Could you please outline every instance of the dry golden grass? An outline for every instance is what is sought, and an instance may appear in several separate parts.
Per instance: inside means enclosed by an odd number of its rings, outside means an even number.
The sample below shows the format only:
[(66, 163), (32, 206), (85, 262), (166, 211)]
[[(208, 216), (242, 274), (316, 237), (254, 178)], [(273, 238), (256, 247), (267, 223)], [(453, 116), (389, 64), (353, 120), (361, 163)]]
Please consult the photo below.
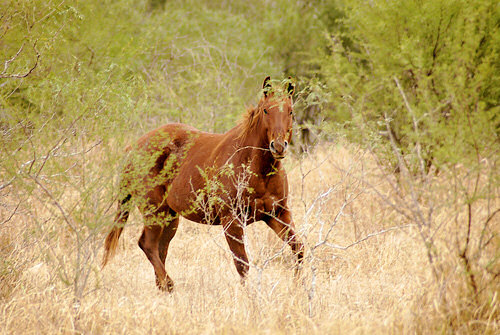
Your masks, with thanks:
[[(167, 271), (176, 283), (173, 294), (160, 293), (155, 287), (153, 268), (137, 245), (143, 222), (136, 210), (131, 217), (120, 240), (116, 257), (100, 272), (99, 265), (102, 250), (90, 255), (89, 267), (94, 270), (80, 299), (75, 299), (74, 286), (61, 280), (61, 261), (68, 268), (74, 260), (75, 244), (74, 238), (66, 225), (55, 218), (37, 226), (30, 226), (30, 221), (21, 212), (0, 228), (1, 250), (0, 324), (1, 334), (51, 333), (187, 334), (326, 334), (349, 333), (355, 334), (420, 333), (426, 334), (476, 331), (481, 333), (496, 334), (500, 332), (498, 295), (484, 303), (475, 328), (473, 316), (466, 316), (479, 308), (463, 306), (466, 294), (457, 289), (447, 295), (448, 309), (442, 308), (442, 283), (435, 280), (428, 262), (425, 247), (419, 238), (417, 227), (411, 226), (385, 204), (362, 180), (390, 193), (383, 177), (377, 177), (377, 167), (368, 155), (346, 146), (325, 146), (303, 159), (289, 158), (287, 162), (291, 192), (291, 204), (298, 232), (307, 244), (306, 258), (300, 276), (296, 279), (293, 274), (293, 257), (288, 247), (282, 249), (282, 243), (264, 223), (259, 222), (247, 227), (247, 249), (252, 267), (246, 285), (241, 285), (220, 227), (209, 227), (182, 220), (177, 234), (171, 244), (167, 261)], [(451, 273), (446, 280), (460, 282), (462, 268), (450, 259), (448, 264)], [(48, 218), (54, 216), (45, 205), (33, 201), (35, 212)], [(450, 223), (439, 234), (458, 234)], [(329, 231), (328, 244), (315, 247)], [(368, 236), (372, 236), (344, 250), (338, 246), (347, 246)], [(103, 230), (98, 236), (99, 246), (105, 236)], [(498, 238), (491, 253), (498, 252)], [(491, 226), (498, 231), (498, 222)]]

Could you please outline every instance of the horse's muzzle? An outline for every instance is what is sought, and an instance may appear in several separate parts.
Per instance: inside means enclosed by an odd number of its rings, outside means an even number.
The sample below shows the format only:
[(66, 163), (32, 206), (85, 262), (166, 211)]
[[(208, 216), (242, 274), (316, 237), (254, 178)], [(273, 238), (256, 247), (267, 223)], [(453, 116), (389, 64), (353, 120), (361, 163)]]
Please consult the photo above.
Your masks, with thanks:
[(283, 159), (285, 156), (287, 151), (288, 145), (288, 143), (285, 139), (284, 141), (278, 140), (272, 140), (269, 145), (269, 148), (272, 154), (275, 159)]

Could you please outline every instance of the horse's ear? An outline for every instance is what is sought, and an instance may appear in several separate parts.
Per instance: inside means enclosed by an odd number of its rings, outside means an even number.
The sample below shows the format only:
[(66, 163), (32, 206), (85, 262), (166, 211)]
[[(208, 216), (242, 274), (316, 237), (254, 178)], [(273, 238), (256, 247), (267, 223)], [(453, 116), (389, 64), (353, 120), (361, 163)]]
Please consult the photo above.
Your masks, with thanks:
[(292, 96), (295, 90), (295, 86), (292, 82), (292, 78), (290, 76), (286, 84), (286, 90), (288, 94), (288, 95)]
[(264, 81), (263, 84), (263, 92), (265, 97), (267, 97), (271, 91), (272, 88), (270, 80), (270, 76), (267, 76)]

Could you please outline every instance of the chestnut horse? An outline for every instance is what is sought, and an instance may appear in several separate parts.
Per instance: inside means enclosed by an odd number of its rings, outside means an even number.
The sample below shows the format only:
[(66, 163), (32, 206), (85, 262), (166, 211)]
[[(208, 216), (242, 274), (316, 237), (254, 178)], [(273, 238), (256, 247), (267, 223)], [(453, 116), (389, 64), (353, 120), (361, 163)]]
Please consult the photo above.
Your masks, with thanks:
[(135, 147), (129, 149), (129, 159), (122, 175), (118, 208), (113, 228), (106, 238), (103, 267), (115, 252), (121, 232), (133, 206), (137, 206), (144, 217), (145, 225), (138, 244), (154, 267), (158, 289), (172, 291), (174, 281), (166, 274), (165, 265), (169, 244), (176, 232), (180, 216), (195, 222), (222, 226), (238, 273), (244, 281), (249, 269), (248, 259), (243, 242), (244, 226), (256, 221), (263, 221), (283, 240), (288, 243), (297, 258), (297, 268), (303, 260), (303, 245), (295, 234), (292, 216), (287, 203), (288, 195), (288, 181), (281, 160), (285, 157), (292, 134), (293, 106), (292, 95), (295, 87), (289, 82), (274, 89), (268, 76), (263, 83), (263, 93), (257, 107), (248, 109), (242, 122), (224, 134), (218, 134), (203, 132), (184, 124), (168, 124), (150, 132), (139, 139)]

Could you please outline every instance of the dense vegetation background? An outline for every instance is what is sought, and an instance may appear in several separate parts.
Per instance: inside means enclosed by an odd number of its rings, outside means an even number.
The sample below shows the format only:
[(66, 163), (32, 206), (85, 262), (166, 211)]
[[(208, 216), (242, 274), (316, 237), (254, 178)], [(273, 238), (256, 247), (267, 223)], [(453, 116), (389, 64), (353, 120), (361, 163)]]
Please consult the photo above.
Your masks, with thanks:
[[(267, 74), (278, 80), (291, 76), (297, 82), (294, 166), (316, 148), (341, 143), (365, 151), (381, 170), (382, 179), (390, 185), (384, 192), (376, 182), (362, 185), (401, 217), (402, 223), (414, 225), (436, 287), (437, 322), (422, 330), (498, 332), (499, 251), (500, 49), (500, 5), (494, 0), (379, 1), (343, 0), (303, 1), (298, 0), (214, 1), (175, 0), (73, 1), (2, 1), (0, 5), (0, 248), (1, 302), (11, 302), (23, 272), (41, 258), (56, 269), (57, 278), (70, 287), (77, 302), (86, 295), (97, 266), (94, 258), (102, 243), (102, 235), (109, 227), (123, 147), (147, 131), (167, 122), (185, 122), (207, 131), (223, 132), (231, 128), (240, 118), (246, 107), (257, 101), (262, 81)], [(53, 250), (55, 239), (65, 251), (62, 255)], [(28, 256), (20, 250), (38, 249)]]

